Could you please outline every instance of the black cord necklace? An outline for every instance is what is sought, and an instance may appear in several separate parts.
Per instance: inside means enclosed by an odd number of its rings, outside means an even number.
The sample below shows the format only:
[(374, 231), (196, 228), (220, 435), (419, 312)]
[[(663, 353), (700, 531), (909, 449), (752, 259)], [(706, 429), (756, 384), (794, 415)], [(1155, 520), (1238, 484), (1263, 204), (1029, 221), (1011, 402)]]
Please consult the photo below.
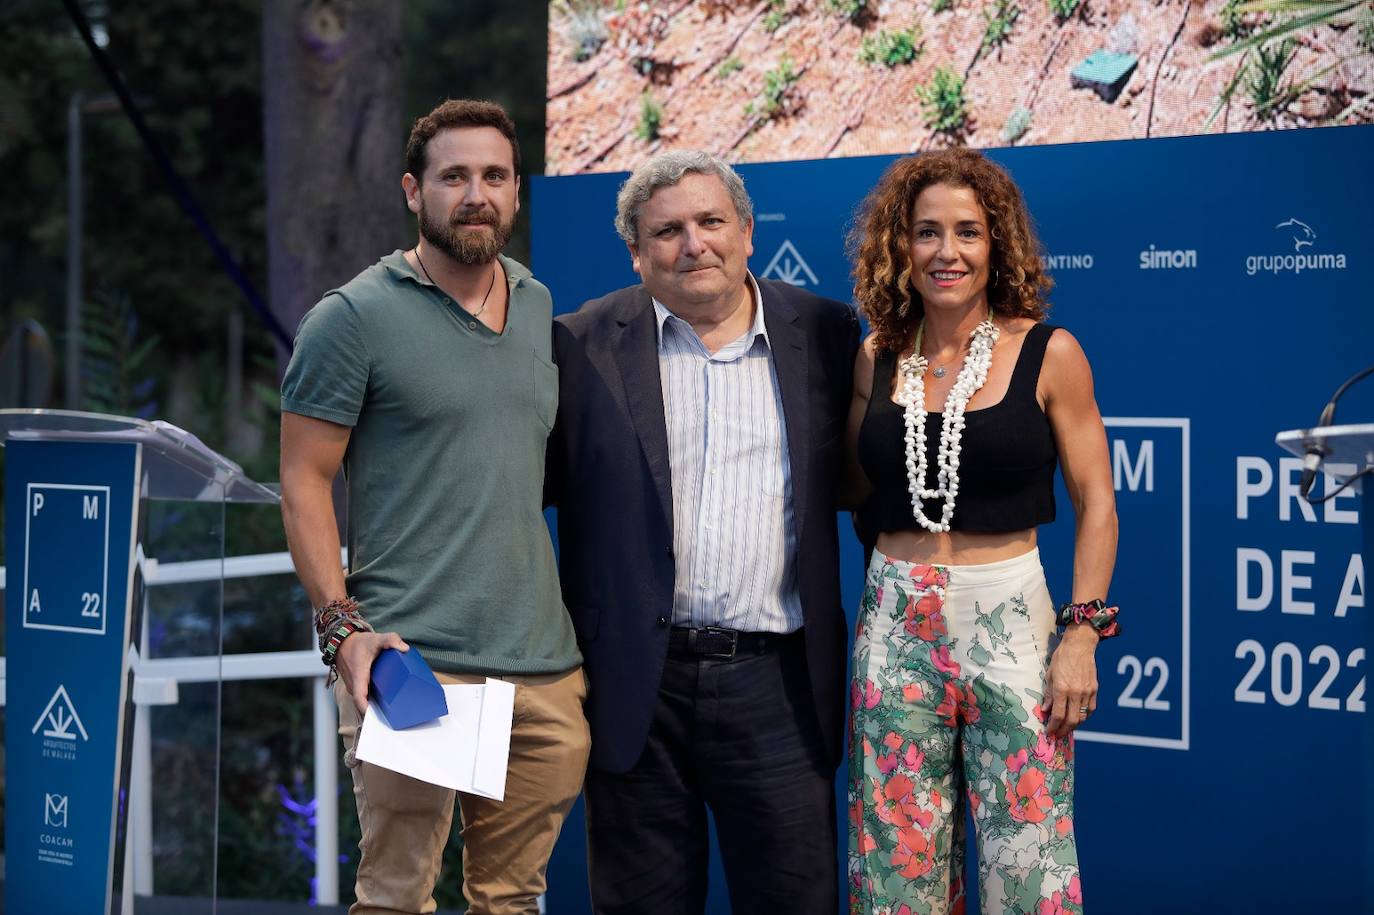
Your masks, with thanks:
[[(484, 311), (493, 288), (496, 276), (496, 264), (493, 263), (492, 275), (488, 289), (485, 294), (478, 309), (471, 314), (473, 318), (479, 317)], [(417, 245), (412, 252), (415, 256), (417, 262), (425, 276), (426, 280), (437, 287), (439, 285), (434, 282), (423, 262), (419, 254)]]

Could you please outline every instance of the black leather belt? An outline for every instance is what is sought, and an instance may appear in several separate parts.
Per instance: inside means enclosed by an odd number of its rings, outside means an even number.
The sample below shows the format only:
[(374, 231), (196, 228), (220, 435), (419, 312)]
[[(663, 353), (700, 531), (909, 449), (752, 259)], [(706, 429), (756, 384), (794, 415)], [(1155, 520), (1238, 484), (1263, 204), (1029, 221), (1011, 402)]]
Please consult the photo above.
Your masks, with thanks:
[(688, 628), (683, 627), (673, 627), (669, 633), (668, 652), (670, 656), (682, 658), (701, 658), (730, 660), (741, 654), (757, 654), (776, 649), (801, 635), (800, 629), (790, 633), (752, 632), (716, 627)]

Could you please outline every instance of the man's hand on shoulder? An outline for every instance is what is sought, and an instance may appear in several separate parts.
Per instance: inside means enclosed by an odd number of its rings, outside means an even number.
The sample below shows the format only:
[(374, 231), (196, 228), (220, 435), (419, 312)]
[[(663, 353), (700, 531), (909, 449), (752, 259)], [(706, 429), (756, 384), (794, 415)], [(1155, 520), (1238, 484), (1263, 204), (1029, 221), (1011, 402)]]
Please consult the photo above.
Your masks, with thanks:
[(409, 650), (408, 644), (395, 632), (378, 633), (364, 632), (355, 632), (343, 640), (336, 653), (336, 669), (339, 677), (352, 697), (360, 715), (364, 714), (367, 708), (371, 666), (379, 654), (387, 648), (395, 648), (404, 652)]

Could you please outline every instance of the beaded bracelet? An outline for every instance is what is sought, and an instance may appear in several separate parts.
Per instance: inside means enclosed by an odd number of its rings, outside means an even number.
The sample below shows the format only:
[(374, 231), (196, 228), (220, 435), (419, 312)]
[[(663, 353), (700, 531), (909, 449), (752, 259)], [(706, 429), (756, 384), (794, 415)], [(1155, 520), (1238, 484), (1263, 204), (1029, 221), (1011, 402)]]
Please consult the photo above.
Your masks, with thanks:
[(363, 631), (362, 625), (352, 620), (342, 620), (326, 639), (321, 658), (322, 662), (329, 668), (334, 668), (337, 660), (337, 651), (347, 637), (357, 632)]
[(362, 617), (359, 602), (351, 596), (331, 601), (316, 610), (314, 619), (322, 661), (329, 670), (326, 686), (332, 685), (337, 676), (336, 668), (337, 652), (343, 641), (354, 632), (373, 632), (373, 627)]
[(324, 651), (328, 638), (334, 633), (339, 623), (346, 621), (354, 623), (357, 631), (374, 631), (362, 616), (359, 603), (355, 598), (347, 597), (327, 603), (316, 610), (314, 622), (320, 650)]
[(1114, 606), (1106, 606), (1104, 600), (1096, 599), (1085, 603), (1066, 603), (1060, 606), (1056, 618), (1056, 623), (1061, 627), (1076, 623), (1084, 623), (1090, 626), (1098, 635), (1101, 640), (1121, 634), (1121, 626), (1117, 619), (1119, 608)]

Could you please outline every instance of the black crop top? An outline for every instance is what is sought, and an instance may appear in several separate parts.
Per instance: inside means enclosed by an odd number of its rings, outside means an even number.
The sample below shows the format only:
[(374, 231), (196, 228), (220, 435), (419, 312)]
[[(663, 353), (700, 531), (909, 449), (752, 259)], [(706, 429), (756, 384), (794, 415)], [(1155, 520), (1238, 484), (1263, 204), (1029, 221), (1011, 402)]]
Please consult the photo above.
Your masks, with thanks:
[[(959, 491), (951, 521), (952, 530), (975, 532), (1010, 532), (1028, 529), (1055, 519), (1054, 485), (1057, 451), (1049, 421), (1036, 399), (1037, 382), (1048, 341), (1055, 327), (1038, 323), (1027, 332), (1004, 399), (990, 407), (966, 411), (959, 468)], [(896, 354), (880, 351), (875, 358), (872, 391), (858, 437), (858, 460), (874, 489), (857, 517), (861, 537), (871, 545), (882, 531), (922, 530), (912, 515), (904, 446), (904, 408), (891, 401)], [(936, 488), (942, 413), (930, 412), (926, 421), (927, 488)], [(943, 503), (933, 498), (922, 503), (927, 518), (940, 519)]]

